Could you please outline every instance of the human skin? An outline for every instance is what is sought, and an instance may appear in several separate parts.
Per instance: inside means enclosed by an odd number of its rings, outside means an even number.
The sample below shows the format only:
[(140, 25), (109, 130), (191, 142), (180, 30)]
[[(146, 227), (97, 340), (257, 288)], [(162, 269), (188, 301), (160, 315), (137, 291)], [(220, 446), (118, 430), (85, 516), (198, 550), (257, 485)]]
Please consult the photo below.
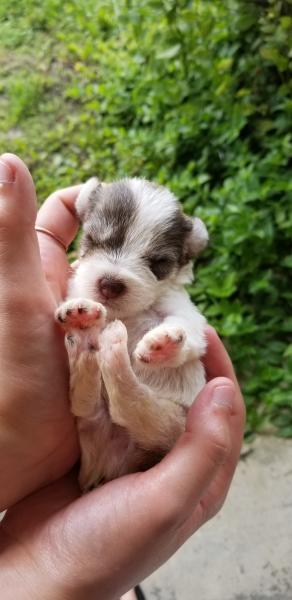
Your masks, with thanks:
[[(0, 351), (2, 368), (0, 374), (0, 413), (1, 417), (0, 438), (0, 510), (5, 508), (39, 487), (65, 474), (78, 457), (78, 444), (73, 419), (68, 410), (68, 378), (66, 356), (62, 334), (54, 322), (54, 311), (65, 292), (69, 268), (65, 253), (61, 246), (43, 234), (39, 234), (41, 261), (37, 236), (34, 229), (37, 211), (35, 191), (31, 176), (21, 160), (13, 155), (2, 155), (0, 166), (3, 178), (14, 183), (3, 183), (0, 187)], [(67, 245), (74, 237), (79, 225), (72, 209), (80, 185), (52, 195), (38, 213), (38, 223), (57, 232), (59, 227)]]
[[(109, 483), (80, 498), (75, 471), (69, 471), (79, 453), (74, 425), (68, 410), (66, 359), (61, 335), (54, 325), (53, 315), (55, 307), (65, 293), (68, 268), (64, 251), (58, 243), (44, 234), (39, 235), (42, 263), (34, 230), (36, 208), (34, 191), (30, 175), (21, 161), (11, 154), (0, 158), (12, 168), (14, 183), (4, 183), (0, 191), (0, 354), (4, 368), (0, 373), (1, 401), (0, 447), (1, 455), (0, 487), (2, 507), (12, 506), (1, 523), (0, 536), (0, 577), (1, 599), (89, 599), (114, 600), (167, 559), (186, 539), (219, 510), (226, 496), (239, 456), (244, 424), (244, 405), (230, 360), (220, 340), (212, 328), (207, 329), (208, 351), (204, 360), (208, 382), (189, 412), (185, 431), (171, 452), (157, 465), (145, 473), (132, 474)], [(37, 222), (63, 239), (66, 244), (74, 237), (78, 225), (72, 209), (79, 187), (56, 193), (42, 206)]]

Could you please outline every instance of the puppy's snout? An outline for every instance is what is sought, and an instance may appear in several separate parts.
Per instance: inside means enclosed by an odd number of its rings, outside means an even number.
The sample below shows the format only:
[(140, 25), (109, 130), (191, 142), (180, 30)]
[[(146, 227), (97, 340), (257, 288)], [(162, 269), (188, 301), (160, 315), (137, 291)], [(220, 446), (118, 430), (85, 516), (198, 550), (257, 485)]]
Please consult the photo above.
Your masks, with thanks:
[(125, 284), (120, 280), (110, 277), (104, 277), (99, 280), (98, 284), (99, 290), (104, 299), (114, 299), (120, 296), (125, 292), (126, 288)]

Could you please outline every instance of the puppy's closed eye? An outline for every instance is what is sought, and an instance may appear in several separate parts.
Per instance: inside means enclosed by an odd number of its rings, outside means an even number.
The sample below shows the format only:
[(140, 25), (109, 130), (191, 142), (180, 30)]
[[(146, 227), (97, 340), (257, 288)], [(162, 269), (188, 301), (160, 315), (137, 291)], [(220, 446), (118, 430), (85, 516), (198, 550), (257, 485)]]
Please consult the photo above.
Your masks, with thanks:
[(160, 280), (164, 278), (168, 275), (172, 268), (174, 264), (174, 262), (170, 257), (166, 257), (160, 256), (162, 257), (151, 257), (149, 260), (149, 265), (150, 269), (157, 279)]

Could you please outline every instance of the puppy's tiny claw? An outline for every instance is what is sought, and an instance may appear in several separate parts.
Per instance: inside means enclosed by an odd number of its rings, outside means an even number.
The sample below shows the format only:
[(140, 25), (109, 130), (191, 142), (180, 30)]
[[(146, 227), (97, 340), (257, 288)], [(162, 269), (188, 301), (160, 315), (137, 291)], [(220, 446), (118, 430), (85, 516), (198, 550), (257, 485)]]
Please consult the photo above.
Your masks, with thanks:
[(150, 363), (150, 359), (149, 357), (145, 355), (138, 354), (137, 353), (136, 358), (142, 362), (146, 363)]
[(75, 342), (74, 336), (71, 334), (66, 334), (66, 340), (70, 346), (73, 346)]

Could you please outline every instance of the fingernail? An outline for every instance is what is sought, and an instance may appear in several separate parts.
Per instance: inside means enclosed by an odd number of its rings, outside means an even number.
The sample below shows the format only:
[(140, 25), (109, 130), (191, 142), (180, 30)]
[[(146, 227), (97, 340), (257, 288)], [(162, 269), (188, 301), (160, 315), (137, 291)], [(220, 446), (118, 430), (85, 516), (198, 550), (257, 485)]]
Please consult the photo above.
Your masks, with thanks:
[(212, 402), (220, 406), (224, 406), (230, 409), (231, 410), (233, 406), (235, 394), (235, 389), (231, 386), (226, 385), (222, 385), (214, 388), (212, 396)]
[(0, 184), (10, 184), (14, 183), (14, 173), (12, 169), (8, 163), (1, 156), (0, 158)]

